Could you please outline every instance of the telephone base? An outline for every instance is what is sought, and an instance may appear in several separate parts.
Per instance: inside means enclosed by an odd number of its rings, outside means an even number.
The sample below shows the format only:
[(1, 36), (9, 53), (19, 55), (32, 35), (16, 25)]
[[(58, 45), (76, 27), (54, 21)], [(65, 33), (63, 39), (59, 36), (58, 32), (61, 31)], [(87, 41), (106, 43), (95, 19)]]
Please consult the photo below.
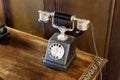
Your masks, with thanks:
[(64, 65), (62, 64), (55, 63), (45, 59), (43, 60), (43, 64), (47, 66), (48, 67), (52, 68), (63, 71), (66, 71), (69, 66), (73, 60), (75, 58), (76, 54), (73, 54), (73, 55), (70, 60), (69, 60), (67, 64)]

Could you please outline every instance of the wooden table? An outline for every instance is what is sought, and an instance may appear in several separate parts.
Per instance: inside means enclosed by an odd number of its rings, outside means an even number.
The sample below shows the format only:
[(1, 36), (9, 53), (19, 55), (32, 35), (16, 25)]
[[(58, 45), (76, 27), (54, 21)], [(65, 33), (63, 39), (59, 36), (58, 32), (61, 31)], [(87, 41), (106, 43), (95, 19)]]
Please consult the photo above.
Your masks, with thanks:
[[(0, 77), (4, 80), (93, 80), (96, 76), (98, 72), (98, 68), (96, 64), (95, 65), (96, 58), (95, 56), (76, 49), (76, 52), (77, 56), (69, 68), (66, 72), (60, 71), (55, 70), (47, 67), (43, 65), (42, 60), (46, 50), (48, 41), (44, 39), (27, 33), (16, 30), (11, 28), (7, 28), (10, 33), (10, 37), (7, 38), (1, 41), (0, 42)], [(108, 60), (99, 57), (97, 60), (98, 61), (101, 68), (104, 66), (107, 61)]]

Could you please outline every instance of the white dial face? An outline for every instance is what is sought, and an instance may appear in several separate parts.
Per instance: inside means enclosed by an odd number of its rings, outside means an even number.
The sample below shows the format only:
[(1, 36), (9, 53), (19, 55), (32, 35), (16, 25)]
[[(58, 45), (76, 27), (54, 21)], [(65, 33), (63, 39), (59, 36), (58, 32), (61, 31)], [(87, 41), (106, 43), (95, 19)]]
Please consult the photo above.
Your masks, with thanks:
[(64, 53), (64, 48), (61, 44), (57, 43), (54, 43), (50, 45), (49, 48), (49, 55), (52, 59), (57, 60), (61, 59), (63, 57)]

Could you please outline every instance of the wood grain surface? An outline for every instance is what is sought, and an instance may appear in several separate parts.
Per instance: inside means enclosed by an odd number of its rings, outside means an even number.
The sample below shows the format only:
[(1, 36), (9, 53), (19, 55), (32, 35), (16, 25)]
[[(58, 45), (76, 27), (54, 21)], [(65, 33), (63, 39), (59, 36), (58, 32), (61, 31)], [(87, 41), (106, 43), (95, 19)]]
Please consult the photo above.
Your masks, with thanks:
[(87, 68), (92, 61), (94, 60), (95, 56), (86, 53), (77, 49), (76, 51), (77, 55), (77, 56), (70, 67), (69, 68), (66, 72), (60, 71), (55, 70), (47, 67), (43, 65), (42, 60), (46, 50), (47, 44), (47, 40), (44, 39), (36, 36), (34, 36), (30, 34), (19, 31), (14, 29), (8, 28), (8, 29), (10, 32), (10, 36), (0, 41), (0, 77), (4, 80), (78, 80), (83, 73), (87, 70)]
[(120, 66), (120, 30), (119, 32), (120, 28), (120, 21), (119, 23), (120, 19), (120, 13), (119, 15), (120, 11), (120, 0), (114, 0), (116, 1), (115, 4), (116, 2), (115, 7), (113, 18), (113, 22), (111, 32), (110, 47), (109, 45), (108, 57), (109, 61), (107, 65), (105, 77), (105, 80), (120, 80), (120, 68), (119, 70)]

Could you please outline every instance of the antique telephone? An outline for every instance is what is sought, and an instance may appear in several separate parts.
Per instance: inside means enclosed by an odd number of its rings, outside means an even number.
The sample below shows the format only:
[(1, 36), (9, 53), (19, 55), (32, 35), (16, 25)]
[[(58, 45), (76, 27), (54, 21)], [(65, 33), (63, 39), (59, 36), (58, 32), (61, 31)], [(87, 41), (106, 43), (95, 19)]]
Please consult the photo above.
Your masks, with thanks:
[[(46, 52), (45, 56), (43, 60), (44, 65), (46, 65), (46, 66), (60, 70), (66, 71), (70, 64), (72, 62), (76, 55), (75, 52), (75, 37), (68, 35), (65, 34), (66, 31), (73, 31), (75, 28), (75, 20), (77, 23), (77, 28), (76, 26), (77, 32), (76, 30), (77, 34), (81, 32), (82, 31), (86, 31), (90, 22), (89, 20), (81, 19), (75, 17), (77, 16), (74, 16), (62, 13), (56, 12), (51, 12), (43, 11), (39, 10), (38, 13), (39, 11), (39, 17), (38, 21), (45, 23), (52, 21), (50, 22), (52, 22), (52, 26), (55, 28), (56, 28), (61, 32), (59, 33), (55, 33), (49, 40), (48, 46)], [(54, 23), (54, 20), (55, 18), (60, 19), (67, 20), (72, 22), (72, 26), (71, 28), (67, 28), (64, 26), (59, 26)]]

